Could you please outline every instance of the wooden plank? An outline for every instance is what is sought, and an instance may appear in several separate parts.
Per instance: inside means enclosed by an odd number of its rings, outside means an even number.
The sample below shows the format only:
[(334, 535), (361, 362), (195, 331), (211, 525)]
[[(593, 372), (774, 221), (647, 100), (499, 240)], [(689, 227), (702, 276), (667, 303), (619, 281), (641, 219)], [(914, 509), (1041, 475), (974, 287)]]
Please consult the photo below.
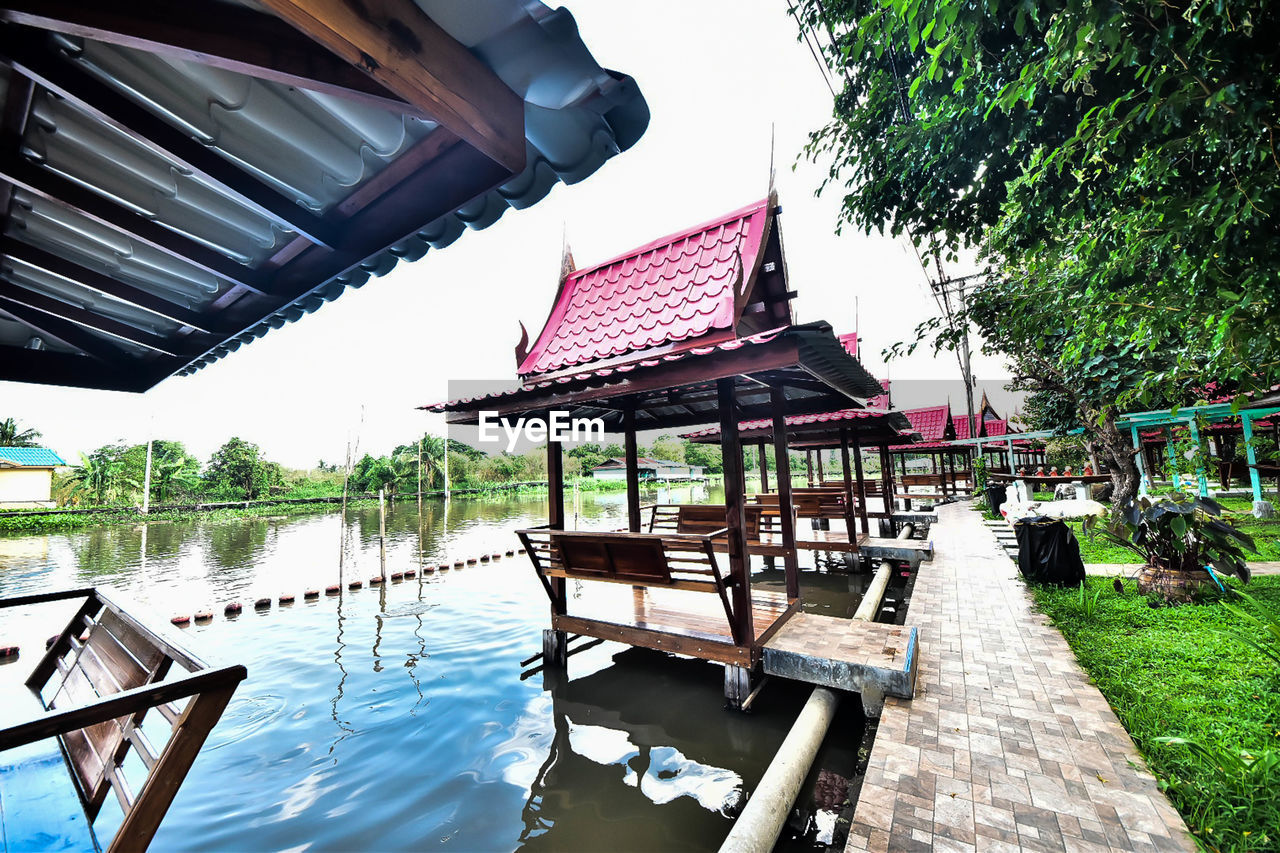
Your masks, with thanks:
[(0, 20), (152, 53), (164, 57), (219, 68), (286, 85), (350, 99), (400, 113), (421, 114), (418, 109), (278, 18), (233, 4), (217, 4), (192, 0), (181, 4), (140, 0), (94, 0), (93, 4), (66, 0), (7, 0), (0, 12)]
[(0, 751), (121, 717), (158, 704), (188, 697), (198, 692), (222, 689), (239, 683), (247, 674), (245, 667), (236, 665), (213, 670), (204, 670), (160, 683), (151, 684), (98, 700), (84, 706), (58, 711), (50, 711), (39, 717), (0, 730)]
[[(638, 583), (635, 579), (618, 577), (605, 575), (599, 576), (584, 575), (576, 571), (566, 571), (562, 569), (549, 569), (544, 572), (548, 577), (586, 580), (627, 585), (635, 587)], [(660, 588), (705, 593), (717, 593), (717, 587), (714, 581), (703, 581), (674, 579), (668, 583), (662, 583)]]
[(412, 0), (264, 0), (264, 5), (300, 31), (423, 111), (513, 174), (525, 167), (526, 149), (523, 99), (510, 90), (488, 67), (422, 12)]
[(75, 104), (98, 119), (185, 169), (220, 187), (230, 196), (259, 215), (302, 235), (313, 242), (328, 246), (335, 245), (336, 232), (316, 214), (262, 182), (227, 158), (161, 119), (153, 112), (129, 99), (43, 46), (44, 38), (35, 30), (11, 27), (0, 33), (0, 52), (14, 68), (57, 95)]
[(208, 735), (221, 716), (235, 689), (234, 683), (230, 686), (199, 693), (188, 705), (177, 724), (172, 737), (162, 752), (141, 790), (133, 807), (123, 819), (110, 850), (145, 850), (149, 844)]
[(658, 630), (558, 614), (553, 620), (553, 627), (586, 636), (621, 642), (625, 644), (685, 655), (708, 661), (746, 666), (751, 664), (751, 647), (735, 645), (728, 636), (722, 641), (699, 637), (690, 637)]

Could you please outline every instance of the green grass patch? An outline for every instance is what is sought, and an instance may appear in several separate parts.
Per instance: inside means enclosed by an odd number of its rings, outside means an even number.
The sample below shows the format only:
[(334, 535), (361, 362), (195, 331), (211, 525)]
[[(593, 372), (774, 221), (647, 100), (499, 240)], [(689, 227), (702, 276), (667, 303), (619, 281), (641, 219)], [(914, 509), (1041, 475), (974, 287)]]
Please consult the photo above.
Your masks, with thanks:
[[(1254, 539), (1258, 554), (1245, 553), (1247, 561), (1280, 561), (1280, 518), (1261, 520), (1252, 517), (1247, 508), (1242, 512), (1226, 506), (1224, 501), (1225, 520)], [(1141, 564), (1141, 558), (1133, 552), (1099, 538), (1092, 540), (1082, 532), (1080, 521), (1070, 521), (1069, 525), (1080, 542), (1082, 560), (1087, 563)]]
[[(1031, 588), (1038, 605), (1062, 631), (1080, 663), (1106, 697), (1196, 837), (1210, 850), (1237, 851), (1280, 850), (1280, 710), (1280, 670), (1263, 653), (1229, 636), (1231, 631), (1244, 630), (1248, 625), (1215, 600), (1196, 605), (1152, 608), (1130, 580), (1118, 594), (1109, 578), (1089, 578), (1084, 606), (1078, 589)], [(1280, 612), (1280, 577), (1258, 577), (1244, 589), (1272, 611)], [(1213, 759), (1213, 754), (1238, 756), (1242, 750), (1252, 762), (1253, 773), (1230, 770), (1230, 761)], [(1208, 747), (1208, 755), (1184, 746), (1157, 742), (1162, 737), (1183, 737)]]

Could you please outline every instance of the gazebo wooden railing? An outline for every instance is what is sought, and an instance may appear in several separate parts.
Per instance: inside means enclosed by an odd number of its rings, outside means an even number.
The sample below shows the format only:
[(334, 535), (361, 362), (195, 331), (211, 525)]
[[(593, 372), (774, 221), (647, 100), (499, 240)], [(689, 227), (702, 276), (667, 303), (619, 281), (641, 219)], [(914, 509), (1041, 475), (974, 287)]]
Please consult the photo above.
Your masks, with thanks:
[[(57, 738), (88, 821), (93, 823), (110, 792), (115, 795), (124, 817), (110, 844), (109, 850), (145, 850), (206, 739), (246, 672), (242, 665), (214, 668), (145, 625), (100, 589), (90, 588), (1, 599), (0, 608), (22, 607), (73, 599), (84, 600), (25, 682), (46, 709), (42, 715), (0, 730), (0, 751), (51, 738)], [(153, 712), (171, 727), (164, 743), (154, 743), (142, 730), (143, 719)], [(131, 752), (140, 759), (145, 772), (141, 779), (126, 779), (124, 761)], [(185, 673), (169, 677), (174, 664)]]

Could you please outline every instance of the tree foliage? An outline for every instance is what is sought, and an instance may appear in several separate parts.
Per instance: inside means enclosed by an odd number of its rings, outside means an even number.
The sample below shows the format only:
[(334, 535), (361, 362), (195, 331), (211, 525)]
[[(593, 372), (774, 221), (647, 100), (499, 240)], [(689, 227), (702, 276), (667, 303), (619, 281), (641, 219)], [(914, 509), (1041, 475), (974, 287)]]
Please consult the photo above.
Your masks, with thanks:
[[(843, 192), (842, 221), (861, 228), (909, 235), (928, 252), (954, 258), (961, 248), (977, 248), (989, 274), (960, 323), (974, 323), (991, 351), (1010, 357), (1025, 388), (1065, 394), (1091, 430), (1134, 402), (1184, 398), (1208, 377), (1254, 388), (1280, 379), (1280, 249), (1272, 216), (1280, 201), (1280, 162), (1275, 143), (1280, 75), (1279, 8), (1262, 0), (1211, 3), (1150, 1), (1117, 3), (912, 0), (800, 0), (796, 18), (832, 39), (829, 56), (845, 78), (832, 123), (812, 136), (809, 154), (831, 162), (827, 184)], [(956, 330), (932, 321), (918, 331), (945, 346), (954, 346)]]
[(34, 428), (22, 429), (15, 419), (11, 417), (0, 421), (0, 447), (33, 447), (38, 446), (42, 433)]
[(272, 488), (282, 481), (282, 470), (278, 464), (265, 459), (257, 445), (233, 436), (213, 454), (206, 469), (205, 480), (209, 487), (226, 495), (252, 500), (267, 496)]

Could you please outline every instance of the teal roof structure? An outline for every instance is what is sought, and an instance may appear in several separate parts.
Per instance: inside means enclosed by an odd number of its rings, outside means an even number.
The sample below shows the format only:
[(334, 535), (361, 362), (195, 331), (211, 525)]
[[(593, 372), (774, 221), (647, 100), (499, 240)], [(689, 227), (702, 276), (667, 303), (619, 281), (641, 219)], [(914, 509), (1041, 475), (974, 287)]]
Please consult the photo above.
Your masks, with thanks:
[(0, 447), (0, 467), (8, 465), (19, 467), (59, 467), (67, 464), (60, 456), (51, 449), (39, 447)]

